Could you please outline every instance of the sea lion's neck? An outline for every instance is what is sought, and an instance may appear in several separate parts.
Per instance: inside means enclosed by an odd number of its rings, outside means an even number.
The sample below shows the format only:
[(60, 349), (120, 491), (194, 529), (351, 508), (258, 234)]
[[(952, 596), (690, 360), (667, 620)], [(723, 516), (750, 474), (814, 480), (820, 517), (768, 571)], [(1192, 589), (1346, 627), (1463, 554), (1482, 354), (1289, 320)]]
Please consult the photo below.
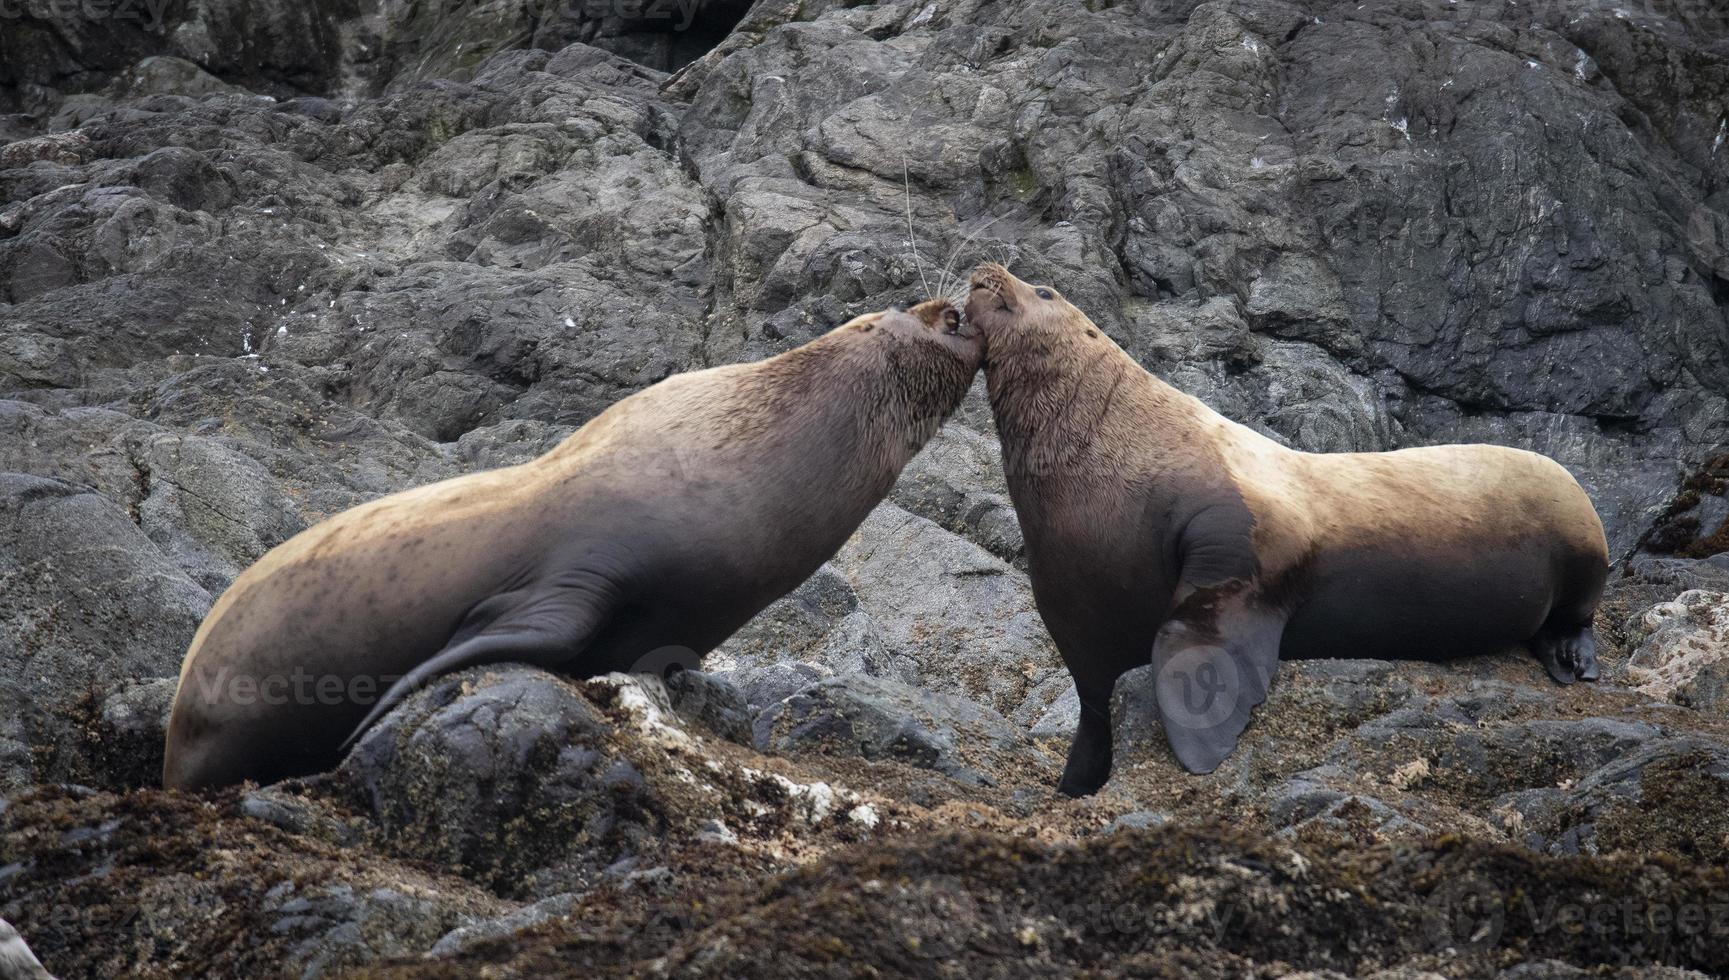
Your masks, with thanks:
[(1104, 478), (1122, 476), (1109, 447), (1130, 443), (1153, 450), (1166, 445), (1174, 452), (1189, 441), (1205, 410), (1198, 402), (1147, 372), (1121, 348), (1099, 336), (1082, 342), (1026, 343), (1015, 349), (990, 354), (986, 367), (987, 384), (1009, 478), (1030, 481), (1088, 474)]
[(767, 402), (783, 404), (802, 415), (800, 428), (822, 452), (827, 464), (848, 482), (887, 491), (898, 474), (958, 406), (970, 385), (971, 375), (959, 361), (933, 344), (837, 336), (831, 334), (765, 362), (764, 385)]

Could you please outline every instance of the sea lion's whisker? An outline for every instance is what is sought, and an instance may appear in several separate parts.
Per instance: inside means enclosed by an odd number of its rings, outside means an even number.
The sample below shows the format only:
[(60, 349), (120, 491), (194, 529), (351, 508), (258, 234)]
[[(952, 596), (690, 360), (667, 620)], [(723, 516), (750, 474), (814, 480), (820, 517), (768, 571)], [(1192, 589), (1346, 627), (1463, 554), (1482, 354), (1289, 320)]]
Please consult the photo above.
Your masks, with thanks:
[(914, 229), (910, 191), (910, 174), (905, 153), (903, 151), (903, 185), (905, 196), (905, 216), (909, 238), (908, 243), (917, 268), (926, 299), (934, 298), (925, 275)]
[(1003, 215), (995, 215), (968, 235), (952, 250), (939, 275), (939, 288), (945, 285), (953, 262), (961, 253), (977, 236), (1000, 220)]

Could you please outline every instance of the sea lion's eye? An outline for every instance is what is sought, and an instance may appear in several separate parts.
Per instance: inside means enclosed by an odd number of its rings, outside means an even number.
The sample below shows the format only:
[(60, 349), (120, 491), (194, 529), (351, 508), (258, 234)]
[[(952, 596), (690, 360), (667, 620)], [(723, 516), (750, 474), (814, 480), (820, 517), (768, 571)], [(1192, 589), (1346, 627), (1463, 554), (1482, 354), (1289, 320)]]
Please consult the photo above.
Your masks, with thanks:
[(1050, 290), (1043, 288), (1038, 288), (1035, 292), (1041, 299), (1050, 300), (1054, 298), (1053, 294)]

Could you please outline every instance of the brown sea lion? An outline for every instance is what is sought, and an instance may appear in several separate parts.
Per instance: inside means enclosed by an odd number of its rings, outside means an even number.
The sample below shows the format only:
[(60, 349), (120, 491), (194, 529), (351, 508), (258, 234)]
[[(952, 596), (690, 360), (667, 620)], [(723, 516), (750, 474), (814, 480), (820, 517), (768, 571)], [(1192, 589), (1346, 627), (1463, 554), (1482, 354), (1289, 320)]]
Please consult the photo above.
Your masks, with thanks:
[(1232, 751), (1255, 706), (1263, 701), (1279, 659), (1326, 657), (1441, 660), (1528, 644), (1557, 681), (1597, 678), (1591, 620), (1607, 575), (1607, 546), (1600, 520), (1585, 493), (1562, 466), (1536, 453), (1489, 445), (1434, 446), (1379, 453), (1314, 454), (1292, 450), (1224, 417), (1152, 376), (1052, 288), (1030, 285), (991, 263), (975, 271), (965, 313), (985, 335), (987, 384), (1038, 607), (1076, 683), (1083, 711), (1059, 789), (1073, 796), (1094, 792), (1108, 779), (1111, 762), (1109, 700), (1119, 675), (1152, 662), (1160, 717), (1177, 759), (1192, 772), (1211, 772)]
[(583, 677), (632, 667), (675, 650), (694, 662), (830, 558), (890, 488), (904, 465), (962, 400), (980, 363), (982, 342), (949, 302), (934, 299), (911, 308), (866, 314), (797, 349), (766, 360), (676, 375), (620, 401), (537, 460), (394, 494), (326, 519), (272, 550), (236, 579), (201, 624), (185, 659), (168, 731), (163, 781), (170, 788), (208, 787), (322, 771), (338, 761), (344, 742), (414, 687), (440, 673), (491, 662), (520, 661)]

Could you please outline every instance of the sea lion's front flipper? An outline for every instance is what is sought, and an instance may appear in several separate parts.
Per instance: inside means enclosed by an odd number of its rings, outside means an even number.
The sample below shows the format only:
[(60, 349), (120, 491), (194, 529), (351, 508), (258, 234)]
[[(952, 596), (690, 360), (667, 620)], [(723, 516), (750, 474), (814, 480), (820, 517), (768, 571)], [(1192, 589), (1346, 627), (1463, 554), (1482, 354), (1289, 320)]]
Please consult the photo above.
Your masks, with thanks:
[[(345, 754), (368, 728), (416, 689), (440, 675), (475, 666), (506, 662), (519, 662), (556, 670), (580, 655), (605, 623), (610, 604), (603, 590), (566, 584), (534, 592), (511, 603), (511, 596), (497, 596), (480, 604), (446, 647), (393, 683), (339, 749)], [(482, 626), (475, 626), (500, 605), (508, 605)]]
[(1277, 667), (1279, 646), (1286, 616), (1281, 612), (1259, 606), (1250, 592), (1226, 589), (1199, 589), (1181, 603), (1158, 633), (1153, 650), (1156, 699), (1168, 742), (1179, 761), (1192, 773), (1212, 772), (1234, 748), (1253, 708), (1263, 702)]

